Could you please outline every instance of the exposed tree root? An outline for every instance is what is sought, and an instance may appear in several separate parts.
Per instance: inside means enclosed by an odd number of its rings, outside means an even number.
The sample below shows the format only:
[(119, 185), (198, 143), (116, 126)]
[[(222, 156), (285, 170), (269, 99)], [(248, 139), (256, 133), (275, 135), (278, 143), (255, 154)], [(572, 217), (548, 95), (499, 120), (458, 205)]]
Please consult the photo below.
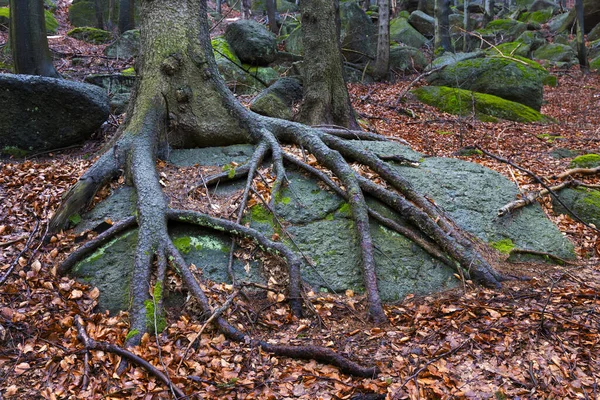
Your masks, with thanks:
[(78, 314), (75, 318), (75, 323), (77, 330), (77, 337), (84, 345), (86, 350), (98, 350), (115, 354), (143, 368), (158, 379), (176, 394), (177, 398), (186, 398), (185, 393), (171, 382), (171, 381), (166, 375), (144, 359), (116, 345), (104, 342), (99, 342), (89, 337), (85, 329), (83, 321), (81, 317)]

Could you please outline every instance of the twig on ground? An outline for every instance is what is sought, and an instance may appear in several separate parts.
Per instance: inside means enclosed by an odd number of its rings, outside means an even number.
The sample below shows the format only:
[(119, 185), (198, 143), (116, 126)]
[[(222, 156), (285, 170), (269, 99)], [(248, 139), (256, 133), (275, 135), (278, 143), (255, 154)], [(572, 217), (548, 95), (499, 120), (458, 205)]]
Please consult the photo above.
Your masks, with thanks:
[(28, 251), (39, 228), (40, 220), (36, 218), (36, 224), (33, 231), (30, 234), (26, 243), (24, 247), (15, 258), (8, 269), (0, 278), (0, 286), (4, 283), (12, 273), (17, 264), (18, 264), (19, 260), (24, 253)]

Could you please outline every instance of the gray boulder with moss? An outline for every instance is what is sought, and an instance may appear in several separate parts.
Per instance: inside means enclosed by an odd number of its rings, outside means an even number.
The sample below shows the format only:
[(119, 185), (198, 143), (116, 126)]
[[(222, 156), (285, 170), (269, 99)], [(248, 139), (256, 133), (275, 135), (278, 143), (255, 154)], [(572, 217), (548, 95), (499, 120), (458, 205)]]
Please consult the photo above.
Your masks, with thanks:
[(445, 112), (458, 115), (467, 116), (473, 116), (483, 121), (492, 122), (496, 122), (501, 119), (525, 123), (540, 122), (544, 123), (553, 121), (552, 119), (527, 106), (492, 95), (465, 90), (461, 89), (442, 86), (426, 86), (410, 91), (423, 103), (431, 105)]
[(122, 33), (117, 39), (117, 40), (105, 48), (104, 53), (108, 58), (129, 59), (137, 56), (140, 52), (140, 34), (139, 30), (132, 30)]
[(377, 29), (365, 11), (355, 2), (344, 2), (340, 4), (340, 40), (343, 54), (346, 60), (355, 63), (367, 62), (370, 56), (374, 55), (376, 51)]
[(549, 73), (537, 63), (523, 58), (517, 59), (491, 56), (491, 57), (469, 59), (448, 65), (440, 71), (434, 73), (427, 79), (432, 85), (454, 87), (493, 95), (526, 105), (539, 111), (543, 101), (543, 90), (544, 82), (548, 79)]
[(252, 20), (239, 20), (230, 24), (226, 27), (224, 36), (238, 58), (244, 63), (263, 66), (267, 65), (274, 61), (276, 56), (276, 40), (274, 35), (266, 29), (264, 25)]
[(0, 85), (2, 92), (0, 99), (0, 109), (2, 113), (0, 120), (0, 151), (9, 148), (16, 148), (26, 151), (42, 151), (61, 148), (80, 143), (89, 138), (94, 131), (105, 121), (109, 114), (108, 99), (105, 92), (98, 87), (82, 83), (45, 77), (24, 75), (0, 74)]
[[(58, 22), (52, 13), (48, 10), (44, 10), (45, 23), (46, 27), (46, 33), (50, 35), (56, 34), (58, 30)], [(0, 7), (0, 25), (3, 25), (5, 27), (9, 27), (10, 23), (10, 15), (8, 7)]]
[(423, 52), (416, 48), (408, 46), (392, 45), (390, 49), (389, 60), (389, 67), (391, 71), (398, 73), (406, 72), (421, 71), (428, 65), (428, 61)]
[(110, 32), (103, 30), (95, 28), (87, 27), (77, 27), (67, 32), (67, 35), (76, 39), (84, 41), (88, 43), (95, 44), (104, 44), (110, 41), (112, 36)]
[(553, 65), (562, 66), (569, 66), (577, 63), (577, 56), (575, 50), (570, 45), (555, 43), (549, 43), (542, 46), (533, 52), (533, 58)]
[(293, 78), (281, 78), (258, 95), (252, 102), (250, 106), (251, 110), (259, 114), (277, 118), (291, 120), (293, 116), (292, 108), (294, 104), (302, 100), (303, 91), (302, 86), (298, 80)]
[(429, 41), (425, 36), (420, 33), (410, 24), (406, 18), (396, 17), (390, 21), (390, 40), (413, 47), (419, 48)]
[[(369, 142), (353, 141), (356, 146), (383, 156), (398, 155), (422, 163), (416, 168), (390, 163), (392, 167), (402, 173), (419, 192), (426, 193), (461, 226), (485, 242), (503, 251), (515, 247), (538, 251), (546, 251), (563, 258), (574, 258), (573, 246), (547, 218), (537, 204), (499, 219), (496, 210), (516, 197), (518, 188), (507, 178), (482, 166), (456, 159), (427, 158), (405, 146), (389, 142)], [(299, 171), (288, 170), (289, 183), (275, 204), (276, 213), (286, 227), (284, 232), (267, 209), (258, 204), (247, 211), (245, 221), (268, 236), (277, 233), (283, 241), (312, 261), (302, 268), (303, 279), (317, 289), (341, 292), (347, 289), (363, 291), (358, 244), (348, 204), (314, 180)], [(385, 301), (400, 300), (409, 293), (426, 294), (455, 286), (458, 282), (453, 276), (453, 270), (433, 259), (405, 237), (389, 231), (375, 222), (371, 222), (371, 231), (376, 249), (375, 256), (381, 294)], [(113, 276), (114, 287), (102, 286), (100, 304), (127, 306), (126, 298), (128, 277), (122, 274), (133, 261), (135, 231), (125, 240), (115, 241), (99, 250), (107, 259), (93, 255), (76, 266), (75, 270), (79, 278), (93, 285), (103, 284), (108, 276)], [(205, 279), (228, 282), (227, 262), (230, 240), (210, 231), (193, 229), (182, 224), (172, 227), (171, 235), (187, 262), (195, 264)], [(169, 162), (177, 166), (212, 165), (223, 167), (231, 162), (244, 163), (253, 155), (253, 147), (248, 144), (227, 147), (179, 150), (172, 151)], [(107, 218), (117, 221), (133, 210), (135, 202), (130, 189), (119, 190), (84, 217), (77, 228), (79, 232), (92, 229)], [(260, 263), (235, 262), (234, 271), (239, 280), (262, 280)], [(232, 184), (221, 182), (215, 196), (230, 195), (243, 187), (243, 180)], [(372, 207), (392, 217), (381, 204), (369, 199)]]
[(118, 114), (125, 112), (135, 83), (135, 73), (132, 71), (127, 73), (115, 74), (94, 74), (86, 76), (84, 80), (87, 83), (103, 88), (109, 97), (109, 101), (111, 113)]
[(573, 189), (569, 188), (559, 192), (559, 197), (562, 203), (567, 206), (572, 213), (571, 213), (565, 208), (553, 197), (552, 200), (555, 213), (564, 214), (569, 214), (573, 217), (573, 213), (587, 223), (592, 224), (597, 227), (600, 227), (600, 191), (584, 188)]
[(435, 19), (431, 16), (421, 11), (417, 10), (410, 14), (408, 21), (416, 30), (422, 34), (427, 37), (432, 38), (434, 34), (434, 25)]

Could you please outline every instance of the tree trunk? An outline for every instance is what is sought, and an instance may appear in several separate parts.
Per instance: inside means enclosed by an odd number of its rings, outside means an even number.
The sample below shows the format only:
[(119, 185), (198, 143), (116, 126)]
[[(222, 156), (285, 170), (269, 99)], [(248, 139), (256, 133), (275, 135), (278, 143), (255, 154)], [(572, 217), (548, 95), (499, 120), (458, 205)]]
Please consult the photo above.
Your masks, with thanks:
[(470, 25), (470, 13), (468, 7), (469, 3), (468, 1), (464, 1), (463, 6), (463, 25), (464, 29), (463, 38), (463, 52), (468, 52), (469, 50), (469, 40), (470, 38), (469, 33), (471, 28)]
[(495, 16), (494, 10), (495, 4), (495, 0), (485, 0), (484, 7), (485, 12), (484, 15), (486, 24), (494, 19), (494, 14)]
[(134, 11), (135, 9), (134, 0), (119, 0), (119, 12), (118, 29), (120, 33), (126, 32), (135, 28), (135, 20)]
[(311, 125), (320, 125), (327, 124), (353, 128), (358, 127), (350, 102), (349, 96), (343, 75), (343, 66), (339, 40), (338, 24), (336, 20), (337, 15), (336, 2), (329, 0), (303, 0), (301, 4), (302, 26), (302, 37), (304, 50), (303, 77), (303, 85), (304, 91), (303, 100), (298, 117), (298, 121)]
[(576, 0), (575, 6), (576, 10), (577, 30), (576, 40), (577, 46), (577, 54), (581, 70), (586, 74), (589, 70), (589, 65), (587, 57), (587, 52), (585, 44), (585, 36), (584, 15), (584, 11), (583, 0)]
[[(108, 20), (106, 25), (105, 25), (102, 6), (100, 3), (100, 0), (94, 0), (94, 8), (96, 19), (96, 27), (99, 29), (105, 29), (109, 30), (111, 29), (107, 26), (110, 24), (110, 10), (109, 13)], [(109, 11), (112, 6), (112, 2), (109, 2)]]
[(271, 31), (272, 32), (276, 34), (278, 33), (278, 28), (276, 18), (276, 0), (266, 0), (266, 7), (269, 27)]
[(450, 0), (435, 0), (435, 19), (434, 26), (435, 30), (434, 47), (436, 53), (442, 51), (454, 52), (449, 33)]
[(9, 35), (15, 73), (20, 74), (37, 75), (56, 78), (61, 78), (53, 65), (52, 60), (47, 41), (43, 0), (10, 0), (10, 27)]
[(386, 78), (389, 72), (390, 42), (389, 26), (390, 16), (390, 0), (378, 0), (379, 17), (378, 22), (378, 29), (377, 52), (375, 65), (373, 74), (376, 79), (382, 80)]
[(241, 14), (243, 19), (249, 19), (251, 15), (251, 1), (249, 0), (241, 0), (240, 7)]

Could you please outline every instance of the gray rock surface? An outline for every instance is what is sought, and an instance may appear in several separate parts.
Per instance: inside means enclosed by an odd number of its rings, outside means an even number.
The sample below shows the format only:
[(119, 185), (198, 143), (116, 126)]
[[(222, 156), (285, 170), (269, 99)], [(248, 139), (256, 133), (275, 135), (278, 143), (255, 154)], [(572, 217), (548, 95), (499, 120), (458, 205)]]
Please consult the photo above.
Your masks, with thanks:
[(0, 74), (0, 130), (0, 150), (6, 147), (15, 147), (27, 151), (43, 151), (65, 147), (83, 142), (105, 121), (109, 114), (108, 97), (102, 89), (92, 85), (60, 79), (26, 75)]
[(239, 20), (227, 25), (225, 32), (225, 38), (239, 59), (244, 63), (264, 66), (274, 61), (276, 56), (276, 40), (274, 35), (266, 29), (264, 25), (252, 20)]
[[(571, 188), (560, 191), (559, 196), (560, 200), (577, 216), (587, 223), (600, 227), (600, 191), (583, 188), (572, 189)], [(552, 200), (554, 211), (561, 214), (572, 214), (565, 208), (553, 197)]]
[(401, 17), (397, 17), (390, 21), (390, 40), (405, 44), (412, 47), (419, 48), (428, 42), (427, 38), (420, 33), (411, 25), (409, 23), (407, 19)]
[(355, 2), (344, 2), (340, 4), (340, 13), (341, 27), (340, 38), (343, 55), (347, 61), (355, 63), (367, 62), (370, 56), (374, 55), (376, 51), (377, 29), (365, 11)]
[(434, 34), (434, 23), (435, 19), (421, 11), (417, 10), (412, 12), (408, 20), (409, 23), (418, 31), (425, 36), (431, 38)]
[(129, 30), (120, 35), (115, 42), (106, 47), (104, 52), (107, 57), (122, 59), (129, 59), (137, 56), (140, 52), (140, 34), (139, 30)]
[[(539, 205), (526, 208), (503, 218), (496, 217), (497, 209), (515, 198), (518, 192), (514, 184), (500, 174), (479, 165), (455, 159), (427, 158), (405, 146), (386, 142), (356, 142), (355, 144), (381, 155), (399, 155), (422, 163), (418, 168), (394, 165), (419, 191), (426, 193), (462, 227), (489, 243), (510, 239), (516, 247), (550, 252), (564, 258), (573, 258), (573, 247), (544, 215)], [(247, 222), (267, 235), (278, 232), (283, 241), (293, 248), (301, 250), (312, 262), (312, 266), (303, 266), (302, 277), (317, 289), (343, 291), (347, 289), (362, 291), (361, 273), (357, 239), (346, 203), (301, 172), (290, 170), (288, 176), (290, 183), (276, 204), (276, 211), (281, 219), (285, 220), (286, 229), (293, 241), (275, 224), (272, 216), (260, 205), (252, 207), (245, 217)], [(386, 301), (398, 300), (410, 293), (429, 293), (451, 287), (457, 284), (450, 269), (430, 257), (410, 241), (372, 222), (371, 230), (376, 247), (375, 256), (381, 294)], [(133, 234), (102, 249), (103, 255), (112, 257), (101, 266), (94, 263), (102, 259), (96, 254), (76, 267), (80, 277), (94, 285), (100, 285), (99, 279), (109, 278), (117, 286), (101, 288), (101, 305), (123, 302), (123, 289), (128, 278), (123, 272), (131, 266), (134, 238)], [(179, 226), (173, 228), (172, 235), (187, 260), (200, 268), (204, 278), (220, 281), (228, 281), (225, 271), (229, 240), (204, 231)], [(179, 151), (173, 151), (170, 162), (176, 165), (224, 165), (233, 160), (240, 163), (249, 158), (253, 148), (247, 144), (227, 147)], [(83, 218), (94, 221), (84, 228), (92, 228), (106, 217), (108, 208), (116, 210), (130, 210), (134, 201), (129, 190), (116, 192), (122, 200), (104, 209), (99, 209), (99, 215)], [(259, 267), (252, 263), (248, 265), (237, 264), (234, 268), (239, 279), (260, 280)], [(372, 206), (385, 213), (385, 207), (370, 199)], [(116, 300), (104, 299), (111, 294)]]
[(121, 114), (126, 110), (132, 90), (135, 84), (136, 75), (110, 74), (93, 74), (85, 77), (84, 82), (103, 88), (109, 97), (110, 107), (111, 112), (115, 114)]
[(419, 71), (423, 70), (427, 65), (427, 60), (424, 54), (421, 50), (408, 46), (393, 45), (390, 49), (390, 55), (389, 66), (390, 70), (397, 73)]

